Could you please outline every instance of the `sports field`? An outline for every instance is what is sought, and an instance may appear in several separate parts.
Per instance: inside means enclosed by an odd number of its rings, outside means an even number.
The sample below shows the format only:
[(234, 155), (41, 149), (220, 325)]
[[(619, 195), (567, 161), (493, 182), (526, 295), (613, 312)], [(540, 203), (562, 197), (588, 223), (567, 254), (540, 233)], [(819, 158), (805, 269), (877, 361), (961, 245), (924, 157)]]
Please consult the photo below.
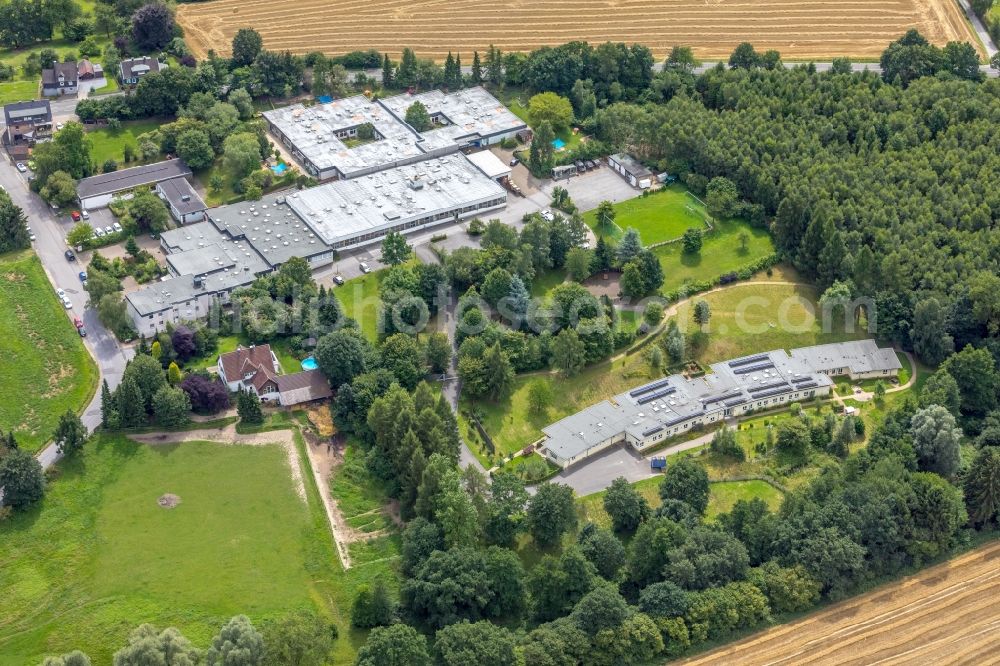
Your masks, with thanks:
[(627, 229), (631, 227), (638, 231), (644, 246), (680, 238), (688, 228), (694, 227), (707, 231), (705, 221), (708, 216), (702, 203), (692, 195), (681, 185), (675, 184), (648, 195), (622, 201), (614, 205), (615, 213), (614, 223), (610, 225), (605, 221), (598, 219), (596, 209), (584, 213), (584, 220), (597, 234), (617, 238)]
[(810, 59), (844, 55), (876, 59), (888, 43), (913, 26), (938, 46), (954, 40), (973, 42), (980, 48), (956, 0), (860, 0), (803, 2), (799, 0), (569, 0), (545, 0), (498, 3), (487, 0), (469, 0), (459, 3), (394, 0), (346, 0), (334, 3), (327, 0), (300, 0), (291, 5), (262, 0), (217, 0), (177, 5), (177, 18), (196, 57), (204, 58), (209, 48), (228, 56), (232, 37), (240, 27), (253, 27), (262, 33), (266, 48), (300, 53), (321, 50), (330, 55), (358, 49), (376, 49), (397, 57), (405, 45), (414, 49), (418, 55), (443, 60), (448, 51), (459, 51), (469, 63), (473, 50), (485, 51), (490, 43), (506, 51), (527, 51), (545, 45), (555, 45), (574, 40), (638, 42), (649, 46), (657, 57), (663, 57), (673, 45), (690, 45), (699, 58), (725, 58), (742, 41), (751, 41), (759, 50), (778, 49), (785, 58)]
[[(0, 385), (4, 398), (0, 403), (0, 432), (13, 430), (20, 447), (34, 452), (50, 437), (65, 410), (81, 411), (92, 397), (97, 385), (97, 369), (47, 278), (37, 257), (31, 251), (0, 256)], [(67, 288), (80, 288), (77, 284)]]
[[(300, 608), (317, 609), (335, 621), (339, 620), (340, 571), (327, 524), (313, 496), (308, 501), (292, 479), (285, 450), (277, 445), (251, 446), (193, 442), (176, 445), (146, 446), (118, 437), (102, 436), (86, 448), (83, 455), (61, 463), (41, 505), (0, 524), (0, 665), (39, 664), (43, 655), (82, 649), (98, 664), (111, 664), (111, 656), (133, 627), (143, 622), (177, 627), (200, 648), (234, 614), (245, 613), (257, 622)], [(163, 508), (158, 501), (169, 493), (180, 502), (173, 508)]]

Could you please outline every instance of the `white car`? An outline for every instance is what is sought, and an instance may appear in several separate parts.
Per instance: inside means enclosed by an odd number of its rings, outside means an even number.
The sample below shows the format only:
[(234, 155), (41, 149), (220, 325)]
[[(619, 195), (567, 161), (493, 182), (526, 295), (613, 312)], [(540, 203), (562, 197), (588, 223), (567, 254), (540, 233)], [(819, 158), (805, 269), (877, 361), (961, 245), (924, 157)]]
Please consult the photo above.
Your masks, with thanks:
[(106, 234), (105, 233), (102, 228), (98, 227), (94, 227), (94, 235), (97, 237), (102, 237)]
[(88, 220), (90, 217), (89, 213), (86, 209), (82, 209), (84, 210), (81, 210), (81, 215), (84, 220)]
[(24, 173), (27, 171), (27, 167), (22, 163), (21, 162), (17, 162), (15, 166), (16, 166), (16, 168), (19, 172)]
[(107, 225), (104, 230), (106, 234), (111, 235), (114, 231), (112, 227), (113, 226)]
[(62, 298), (62, 301), (66, 309), (70, 309), (74, 306), (73, 305), (71, 301), (68, 297), (64, 295)]
[(360, 270), (364, 273), (368, 274), (371, 270), (371, 269), (367, 263), (361, 261), (360, 266)]
[(65, 291), (60, 288), (56, 289), (57, 296), (58, 296), (60, 300), (62, 300), (67, 297)]
[(123, 228), (122, 227), (118, 222), (114, 222), (113, 227), (115, 232), (122, 232)]
[(57, 123), (56, 128), (57, 132), (59, 130), (62, 130), (64, 127), (64, 123)]
[(28, 231), (29, 235), (29, 239), (32, 243), (36, 240), (36, 236), (34, 232), (29, 227)]
[(543, 219), (549, 222), (554, 221), (554, 214), (548, 209), (544, 209), (540, 214)]

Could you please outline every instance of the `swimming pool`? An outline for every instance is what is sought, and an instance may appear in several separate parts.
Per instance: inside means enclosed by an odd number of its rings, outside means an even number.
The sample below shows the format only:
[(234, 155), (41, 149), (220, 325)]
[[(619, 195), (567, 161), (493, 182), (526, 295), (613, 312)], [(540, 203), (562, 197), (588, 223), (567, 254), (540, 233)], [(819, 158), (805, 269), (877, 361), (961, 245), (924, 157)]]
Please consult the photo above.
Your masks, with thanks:
[(311, 356), (301, 361), (301, 366), (303, 370), (313, 370), (318, 368), (318, 364), (313, 356)]
[(287, 165), (284, 163), (280, 163), (271, 167), (272, 170), (275, 174), (280, 175), (284, 173), (287, 169)]
[(557, 150), (560, 150), (564, 148), (567, 143), (561, 139), (557, 138), (551, 142), (553, 147)]

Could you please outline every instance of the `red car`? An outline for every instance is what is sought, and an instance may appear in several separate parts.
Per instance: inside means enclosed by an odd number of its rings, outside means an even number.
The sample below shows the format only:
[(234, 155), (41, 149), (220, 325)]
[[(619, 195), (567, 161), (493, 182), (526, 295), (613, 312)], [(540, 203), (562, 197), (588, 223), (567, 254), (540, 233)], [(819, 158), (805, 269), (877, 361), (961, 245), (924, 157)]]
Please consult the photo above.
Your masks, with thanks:
[(72, 211), (71, 213), (71, 217), (74, 222), (77, 222), (81, 220), (81, 215), (79, 211)]
[(84, 325), (82, 321), (79, 317), (74, 317), (73, 322), (76, 328), (80, 329)]

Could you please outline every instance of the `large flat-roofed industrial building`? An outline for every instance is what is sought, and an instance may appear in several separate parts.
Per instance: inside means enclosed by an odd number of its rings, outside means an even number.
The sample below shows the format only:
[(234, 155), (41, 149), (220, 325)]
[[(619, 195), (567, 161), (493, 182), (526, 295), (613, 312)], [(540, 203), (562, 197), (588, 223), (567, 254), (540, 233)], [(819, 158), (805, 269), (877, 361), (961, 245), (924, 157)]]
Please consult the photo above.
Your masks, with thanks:
[[(262, 113), (272, 134), (287, 147), (308, 173), (320, 180), (349, 179), (454, 153), (462, 149), (492, 145), (525, 129), (527, 125), (482, 87), (477, 87), (450, 93), (432, 91), (416, 95), (405, 94), (373, 101), (361, 95), (309, 106), (298, 104)], [(418, 100), (426, 107), (432, 124), (430, 129), (419, 132), (404, 121), (407, 109)]]
[(546, 427), (539, 451), (554, 463), (564, 468), (617, 444), (624, 443), (639, 451), (647, 450), (663, 440), (688, 430), (759, 410), (830, 394), (834, 376), (848, 376), (853, 379), (880, 376), (895, 376), (901, 365), (893, 349), (880, 349), (872, 339), (794, 349), (790, 353), (780, 350), (713, 364), (708, 374), (695, 378), (673, 375), (644, 385), (591, 406)]
[(350, 180), (336, 181), (304, 190), (269, 194), (258, 201), (232, 204), (208, 210), (206, 221), (163, 232), (160, 239), (170, 277), (126, 295), (127, 309), (140, 334), (151, 335), (181, 321), (206, 317), (213, 297), (226, 304), (232, 291), (249, 284), (258, 276), (276, 269), (293, 257), (304, 258), (314, 270), (333, 262), (335, 251), (375, 242), (391, 231), (408, 231), (463, 219), (505, 206), (507, 192), (461, 154), (455, 154)]

